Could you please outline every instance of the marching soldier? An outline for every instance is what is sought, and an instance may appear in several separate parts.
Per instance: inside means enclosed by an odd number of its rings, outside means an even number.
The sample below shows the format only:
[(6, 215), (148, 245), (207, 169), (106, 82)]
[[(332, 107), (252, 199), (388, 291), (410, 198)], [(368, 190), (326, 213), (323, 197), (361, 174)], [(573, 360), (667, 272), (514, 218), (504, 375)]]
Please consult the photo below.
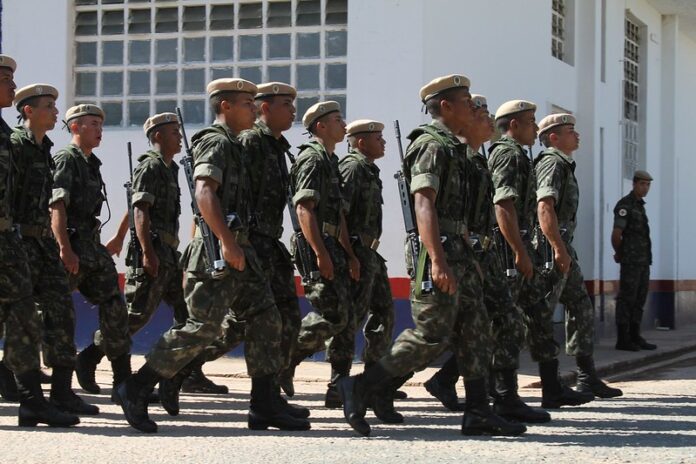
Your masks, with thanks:
[(657, 345), (647, 342), (641, 335), (641, 322), (649, 285), (650, 267), (652, 259), (650, 234), (644, 199), (651, 187), (652, 176), (645, 171), (638, 170), (634, 173), (632, 190), (615, 205), (614, 212), (614, 224), (611, 240), (615, 252), (614, 259), (620, 266), (620, 284), (616, 304), (617, 350), (635, 351), (656, 349)]
[[(409, 137), (411, 142), (406, 153), (404, 171), (409, 181), (420, 238), (424, 249), (419, 256), (407, 256), (408, 267), (412, 269), (411, 302), (415, 328), (403, 331), (383, 358), (359, 376), (343, 378), (338, 383), (347, 422), (360, 434), (369, 435), (371, 426), (364, 420), (366, 402), (369, 396), (385, 388), (393, 379), (424, 368), (449, 346), (457, 355), (460, 374), (465, 377), (466, 403), (461, 432), (466, 435), (520, 435), (527, 429), (524, 425), (511, 423), (494, 414), (489, 405), (486, 384), (491, 353), (490, 326), (483, 301), (481, 277), (473, 253), (467, 241), (467, 200), (466, 157), (466, 146), (457, 139), (456, 134), (468, 135), (474, 122), (469, 79), (461, 75), (450, 75), (435, 79), (420, 89), (420, 97), (433, 121), (414, 130)], [(431, 293), (422, 291), (421, 280), (429, 263), (434, 287)]]
[[(7, 384), (18, 389), (20, 405), (18, 413), (19, 426), (34, 426), (38, 423), (45, 423), (54, 427), (66, 427), (79, 423), (79, 418), (71, 413), (62, 412), (44, 398), (40, 380), (40, 367), (39, 346), (41, 342), (41, 321), (32, 297), (32, 275), (28, 258), (13, 222), (13, 198), (17, 195), (29, 195), (37, 192), (16, 191), (15, 178), (15, 153), (10, 141), (11, 129), (0, 116), (0, 264), (0, 326), (4, 326), (3, 371), (10, 379), (0, 382), (4, 388)], [(6, 55), (0, 55), (0, 108), (11, 108), (15, 93), (14, 72), (16, 68), (16, 60)], [(19, 385), (15, 386), (13, 375), (17, 378)]]
[(360, 264), (351, 247), (342, 205), (338, 159), (334, 153), (335, 145), (344, 139), (346, 131), (339, 104), (333, 101), (324, 101), (311, 106), (303, 117), (303, 125), (313, 137), (312, 141), (300, 146), (300, 153), (291, 170), (290, 177), (291, 186), (294, 193), (293, 201), (303, 233), (316, 256), (316, 263), (321, 276), (320, 280), (305, 285), (305, 296), (315, 309), (305, 316), (302, 322), (295, 352), (288, 367), (280, 377), (280, 385), (289, 397), (294, 395), (292, 380), (296, 366), (305, 358), (325, 349), (325, 342), (345, 329), (354, 315), (350, 298), (350, 279), (356, 280), (360, 279)]
[(548, 409), (568, 405), (579, 405), (591, 401), (594, 397), (591, 393), (577, 392), (560, 383), (558, 365), (558, 346), (545, 328), (552, 322), (553, 309), (544, 299), (550, 282), (542, 277), (540, 259), (532, 245), (533, 228), (536, 223), (536, 182), (534, 168), (523, 147), (534, 144), (538, 127), (535, 122), (536, 104), (523, 100), (513, 100), (503, 103), (495, 113), (495, 122), (503, 136), (490, 147), (488, 162), (495, 190), (493, 199), (499, 232), (504, 239), (503, 247), (510, 246), (500, 251), (506, 256), (513, 255), (514, 260), (506, 264), (509, 271), (516, 268), (519, 273), (511, 285), (513, 300), (523, 309), (527, 331), (527, 337), (532, 357), (538, 363), (542, 386), (542, 407)]
[(49, 150), (54, 145), (45, 134), (54, 128), (58, 112), (55, 103), (59, 92), (48, 84), (34, 84), (21, 88), (16, 94), (14, 103), (24, 123), (15, 129), (11, 137), (17, 170), (15, 178), (17, 193), (14, 197), (13, 216), (22, 238), (22, 244), (30, 266), (34, 300), (43, 318), (43, 360), (52, 370), (50, 400), (61, 410), (76, 414), (96, 415), (100, 408), (86, 403), (74, 393), (71, 387), (72, 374), (75, 366), (75, 318), (71, 292), (66, 271), (61, 262), (58, 247), (51, 230), (51, 221), (49, 205), (53, 187), (52, 171), (55, 166)]
[(101, 390), (94, 380), (94, 371), (101, 352), (105, 353), (111, 362), (113, 379), (112, 399), (116, 400), (113, 390), (130, 375), (130, 355), (131, 339), (128, 330), (127, 309), (120, 290), (114, 261), (100, 240), (101, 223), (99, 219), (103, 203), (107, 201), (106, 190), (100, 171), (101, 161), (92, 151), (101, 144), (103, 122), (105, 115), (102, 109), (93, 104), (83, 104), (69, 108), (65, 116), (65, 123), (72, 136), (71, 143), (54, 156), (55, 166), (53, 193), (50, 203), (52, 214), (52, 228), (59, 245), (61, 259), (68, 273), (70, 288), (78, 290), (91, 304), (99, 306), (99, 329), (94, 335), (94, 341), (77, 356), (76, 370), (78, 381), (86, 391), (97, 393)]
[(565, 306), (566, 352), (576, 358), (578, 373), (576, 390), (589, 393), (601, 398), (609, 398), (623, 395), (621, 390), (607, 386), (597, 375), (593, 359), (594, 343), (594, 308), (587, 291), (572, 240), (576, 225), (579, 200), (579, 190), (575, 172), (576, 163), (572, 156), (579, 145), (579, 136), (575, 129), (575, 116), (568, 114), (553, 114), (544, 118), (539, 124), (539, 138), (546, 148), (535, 160), (539, 226), (553, 251), (555, 266), (554, 273), (563, 275), (559, 278), (552, 278), (553, 285), (549, 288), (547, 324), (537, 327), (545, 330), (536, 337), (553, 338), (552, 311), (558, 301)]
[[(118, 388), (117, 394), (130, 426), (150, 434), (157, 431), (157, 425), (148, 415), (148, 398), (157, 382), (167, 383), (221, 334), (221, 326), (230, 309), (237, 320), (244, 320), (247, 368), (252, 381), (251, 398), (248, 424), (251, 429), (259, 430), (274, 427), (286, 430), (306, 430), (311, 427), (307, 420), (289, 416), (274, 387), (274, 380), (281, 367), (280, 341), (281, 335), (281, 320), (269, 285), (256, 254), (248, 238), (249, 182), (244, 165), (241, 145), (237, 137), (241, 131), (253, 127), (256, 110), (253, 99), (258, 89), (253, 83), (242, 79), (217, 79), (208, 84), (207, 91), (216, 119), (213, 125), (199, 132), (192, 138), (194, 163), (195, 199), (205, 222), (214, 236), (227, 267), (223, 275), (212, 275), (199, 224), (194, 238), (185, 251), (182, 263), (186, 276), (184, 292), (190, 315), (183, 327), (175, 326), (163, 335), (147, 356), (146, 364)], [(235, 214), (241, 224), (234, 231), (229, 228), (226, 217)]]

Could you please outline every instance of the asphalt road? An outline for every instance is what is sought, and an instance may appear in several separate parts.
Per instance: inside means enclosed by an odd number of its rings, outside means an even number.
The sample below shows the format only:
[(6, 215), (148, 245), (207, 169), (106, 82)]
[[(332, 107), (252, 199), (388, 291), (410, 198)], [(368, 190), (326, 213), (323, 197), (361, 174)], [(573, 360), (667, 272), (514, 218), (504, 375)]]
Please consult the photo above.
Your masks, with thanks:
[[(466, 462), (583, 464), (600, 462), (681, 463), (696, 463), (696, 356), (671, 366), (629, 377), (613, 384), (625, 390), (624, 397), (612, 400), (598, 400), (582, 407), (551, 412), (554, 419), (549, 425), (530, 426), (525, 436), (516, 438), (466, 438), (459, 434), (461, 415), (444, 411), (419, 385), (406, 387), (410, 398), (397, 403), (398, 409), (407, 416), (406, 424), (398, 426), (382, 425), (370, 415), (373, 431), (372, 438), (358, 438), (344, 421), (340, 412), (323, 408), (323, 382), (300, 382), (294, 402), (312, 408), (312, 431), (299, 433), (249, 431), (246, 427), (248, 379), (236, 377), (215, 378), (230, 387), (232, 393), (226, 396), (186, 395), (182, 396), (182, 415), (172, 419), (158, 406), (151, 407), (151, 417), (159, 422), (160, 432), (156, 435), (143, 435), (129, 428), (117, 407), (109, 403), (107, 396), (83, 395), (103, 408), (100, 416), (84, 419), (81, 425), (72, 430), (46, 428), (20, 429), (16, 426), (16, 405), (0, 401), (0, 454), (4, 463), (63, 463), (182, 463), (187, 462), (224, 463), (319, 463)], [(520, 393), (529, 401), (538, 405), (540, 390), (526, 389)], [(99, 379), (109, 394), (107, 372), (99, 372)]]

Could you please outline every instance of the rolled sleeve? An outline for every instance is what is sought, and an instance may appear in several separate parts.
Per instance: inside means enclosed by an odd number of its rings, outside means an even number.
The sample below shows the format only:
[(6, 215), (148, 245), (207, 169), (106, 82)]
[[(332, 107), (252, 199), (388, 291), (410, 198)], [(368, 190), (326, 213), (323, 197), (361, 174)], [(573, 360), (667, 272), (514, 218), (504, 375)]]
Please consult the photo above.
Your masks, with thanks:
[(542, 186), (537, 191), (537, 202), (547, 198), (551, 197), (557, 202), (559, 197), (559, 193), (557, 189), (552, 186)]
[(496, 204), (502, 201), (507, 200), (516, 200), (519, 196), (517, 190), (512, 186), (502, 186), (497, 188), (496, 188), (493, 200), (493, 203)]
[(325, 175), (321, 166), (321, 159), (317, 153), (309, 152), (304, 156), (300, 157), (293, 167), (293, 187), (295, 194), (293, 197), (293, 204), (296, 205), (300, 202), (310, 200), (318, 203), (321, 199), (320, 191), (321, 193), (322, 177)]
[(194, 180), (202, 178), (210, 178), (219, 184), (222, 183), (223, 175), (223, 171), (219, 167), (212, 164), (206, 163), (200, 163), (195, 166), (194, 173)]
[(316, 203), (318, 203), (320, 199), (320, 192), (316, 190), (308, 189), (300, 189), (293, 197), (293, 203), (295, 206), (299, 203), (305, 201), (313, 201)]
[(438, 175), (430, 173), (425, 173), (416, 175), (412, 178), (410, 187), (411, 193), (415, 193), (423, 189), (429, 188), (438, 191), (440, 184), (440, 179)]
[(64, 202), (66, 209), (70, 203), (70, 193), (68, 189), (62, 188), (54, 188), (52, 191), (52, 195), (49, 204), (52, 205), (60, 201)]
[(132, 196), (132, 203), (135, 204), (140, 202), (145, 203), (151, 206), (154, 205), (155, 199), (155, 195), (147, 192), (134, 192)]

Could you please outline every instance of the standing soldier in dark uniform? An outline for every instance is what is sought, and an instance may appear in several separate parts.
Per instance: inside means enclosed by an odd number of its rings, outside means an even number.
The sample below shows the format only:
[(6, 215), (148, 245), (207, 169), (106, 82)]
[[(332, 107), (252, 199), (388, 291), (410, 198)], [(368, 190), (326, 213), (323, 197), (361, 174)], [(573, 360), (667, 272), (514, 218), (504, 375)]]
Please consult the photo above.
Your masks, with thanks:
[(614, 259), (620, 266), (620, 285), (616, 305), (617, 342), (616, 349), (630, 351), (653, 350), (658, 347), (641, 337), (641, 323), (649, 285), (650, 267), (652, 260), (650, 232), (644, 199), (650, 188), (653, 178), (645, 171), (637, 170), (634, 174), (632, 191), (620, 200), (614, 208), (614, 226), (611, 238), (612, 245), (615, 252)]
[[(45, 399), (40, 382), (40, 368), (39, 346), (41, 342), (41, 322), (32, 297), (32, 276), (28, 258), (13, 222), (13, 198), (17, 195), (36, 195), (35, 191), (17, 191), (15, 183), (15, 153), (10, 141), (11, 129), (0, 116), (0, 325), (4, 330), (0, 331), (0, 336), (4, 335), (2, 376), (8, 380), (0, 380), (4, 398), (6, 384), (18, 389), (20, 405), (18, 416), (19, 426), (34, 426), (38, 423), (44, 423), (56, 427), (72, 426), (80, 422), (77, 416), (59, 410)], [(16, 68), (16, 60), (6, 55), (0, 55), (0, 108), (11, 108), (15, 93), (14, 72)], [(20, 385), (15, 385), (15, 375)]]
[[(245, 323), (245, 351), (247, 367), (252, 384), (248, 424), (251, 429), (258, 430), (274, 427), (286, 430), (306, 430), (310, 428), (309, 421), (289, 416), (273, 384), (281, 366), (280, 342), (282, 329), (281, 321), (270, 287), (256, 254), (248, 238), (248, 220), (250, 204), (248, 176), (243, 162), (242, 147), (237, 137), (240, 132), (253, 127), (256, 111), (253, 98), (258, 88), (252, 83), (242, 79), (217, 79), (208, 84), (207, 91), (216, 119), (215, 123), (194, 135), (192, 145), (194, 162), (195, 200), (227, 266), (222, 275), (212, 276), (200, 226), (196, 227), (195, 237), (186, 249), (182, 262), (186, 275), (184, 293), (190, 314), (185, 325), (173, 327), (162, 336), (147, 356), (145, 365), (118, 388), (117, 393), (126, 418), (131, 426), (144, 432), (155, 433), (158, 425), (148, 418), (148, 398), (157, 382), (171, 379), (221, 335), (223, 319), (231, 310), (236, 319)], [(235, 214), (241, 227), (230, 230), (226, 217)]]
[[(468, 135), (474, 124), (473, 106), (471, 100), (469, 79), (461, 75), (450, 75), (435, 79), (420, 89), (420, 98), (433, 119), (431, 123), (419, 127), (412, 132), (404, 163), (404, 173), (409, 182), (422, 249), (417, 256), (407, 255), (407, 267), (412, 268), (411, 301), (415, 329), (407, 329), (400, 334), (386, 355), (361, 375), (339, 379), (338, 387), (343, 401), (345, 419), (360, 434), (369, 435), (371, 426), (364, 420), (366, 400), (394, 379), (424, 368), (449, 347), (457, 354), (458, 366), (465, 380), (466, 402), (461, 431), (463, 435), (521, 435), (527, 428), (523, 425), (509, 422), (493, 413), (489, 404), (486, 383), (491, 356), (490, 324), (483, 301), (482, 278), (468, 240), (466, 224), (467, 210), (466, 146), (457, 139), (456, 134)], [(430, 267), (434, 287), (431, 292), (422, 291), (421, 282), (425, 267)]]
[(512, 100), (502, 104), (496, 112), (495, 118), (497, 127), (504, 135), (490, 147), (488, 162), (495, 190), (493, 200), (495, 204), (497, 225), (506, 243), (507, 251), (501, 250), (502, 255), (514, 254), (514, 267), (518, 272), (517, 278), (511, 281), (511, 291), (513, 298), (523, 311), (527, 332), (527, 339), (532, 357), (539, 365), (539, 371), (542, 383), (542, 408), (557, 408), (564, 405), (581, 405), (595, 398), (592, 394), (577, 392), (560, 383), (557, 355), (559, 351), (557, 344), (545, 329), (551, 323), (553, 310), (545, 300), (549, 281), (542, 277), (541, 260), (532, 244), (533, 229), (536, 224), (536, 180), (532, 162), (523, 147), (532, 145), (536, 139), (535, 104), (524, 100)]
[(579, 146), (579, 136), (575, 129), (575, 117), (570, 114), (553, 114), (544, 118), (539, 124), (539, 137), (546, 149), (539, 154), (535, 161), (535, 166), (538, 206), (538, 221), (545, 240), (538, 236), (539, 243), (545, 246), (545, 241), (549, 242), (548, 260), (553, 255), (555, 267), (551, 272), (547, 298), (549, 313), (544, 325), (536, 326), (544, 332), (536, 335), (553, 339), (553, 310), (559, 300), (565, 307), (566, 352), (575, 357), (578, 369), (576, 390), (604, 398), (622, 396), (622, 390), (608, 386), (597, 375), (593, 359), (594, 343), (594, 308), (586, 288), (584, 279), (572, 241), (577, 222), (577, 211), (579, 203), (579, 189), (575, 173), (576, 163), (572, 156)]
[(94, 415), (99, 413), (98, 407), (86, 403), (72, 391), (71, 383), (76, 351), (74, 339), (75, 321), (73, 302), (66, 272), (60, 260), (59, 251), (51, 230), (51, 219), (49, 211), (49, 202), (52, 193), (54, 164), (49, 151), (53, 144), (45, 134), (55, 127), (58, 111), (54, 105), (59, 93), (53, 86), (42, 84), (35, 84), (20, 89), (15, 96), (15, 105), (24, 121), (23, 125), (16, 128), (11, 136), (12, 148), (17, 166), (13, 214), (15, 223), (18, 227), (31, 270), (34, 300), (41, 312), (43, 323), (43, 340), (42, 345), (44, 362), (52, 369), (51, 392), (50, 399), (59, 409), (76, 414)]
[[(111, 362), (114, 388), (130, 375), (130, 355), (131, 339), (128, 330), (127, 309), (120, 290), (114, 261), (100, 240), (101, 223), (99, 219), (103, 204), (106, 200), (106, 190), (100, 171), (101, 162), (92, 151), (101, 144), (104, 113), (97, 105), (83, 104), (71, 108), (66, 112), (65, 123), (72, 136), (71, 143), (56, 154), (53, 193), (50, 203), (52, 214), (52, 229), (60, 247), (60, 255), (68, 274), (71, 289), (78, 290), (91, 304), (99, 306), (99, 331), (95, 332), (94, 341), (78, 355), (76, 366), (78, 380), (85, 390), (96, 393), (101, 391), (94, 381), (92, 365), (96, 366), (99, 353), (103, 351)], [(90, 378), (85, 379), (85, 366), (89, 366)]]
[(326, 341), (346, 328), (353, 315), (352, 303), (350, 299), (350, 278), (357, 281), (360, 276), (360, 264), (351, 247), (342, 206), (338, 160), (334, 152), (335, 146), (345, 137), (345, 125), (339, 104), (334, 101), (324, 101), (311, 106), (303, 117), (303, 124), (314, 139), (300, 147), (300, 153), (292, 168), (290, 176), (291, 187), (294, 193), (293, 201), (302, 231), (316, 256), (316, 263), (321, 275), (320, 280), (305, 285), (305, 296), (315, 309), (305, 316), (302, 322), (295, 352), (288, 367), (280, 378), (281, 386), (290, 397), (294, 394), (293, 379), (295, 367), (306, 357), (324, 350)]
[[(494, 134), (493, 122), (489, 113), (486, 98), (481, 95), (473, 95), (475, 123), (465, 139), (468, 147), (469, 213), (467, 222), (469, 237), (484, 278), (484, 302), (490, 319), (494, 346), (491, 364), (491, 384), (488, 391), (492, 391), (494, 412), (506, 419), (534, 423), (548, 422), (551, 418), (548, 412), (530, 407), (519, 397), (517, 379), (520, 351), (524, 342), (524, 329), (521, 310), (513, 301), (501, 264), (501, 257), (493, 239), (493, 228), (495, 221), (493, 198), (494, 188), (486, 157), (478, 149)], [(459, 375), (456, 363), (456, 356), (451, 356), (439, 371), (423, 385), (450, 410), (463, 410), (457, 398), (455, 385)]]
[[(356, 120), (347, 125), (346, 129), (351, 151), (340, 161), (341, 184), (347, 225), (353, 249), (360, 262), (360, 280), (352, 283), (351, 294), (354, 314), (346, 328), (332, 338), (327, 349), (327, 357), (332, 367), (331, 380), (326, 394), (325, 407), (340, 408), (341, 404), (336, 385), (337, 379), (349, 375), (354, 353), (355, 335), (367, 315), (364, 331), (366, 345), (363, 355), (366, 370), (375, 364), (387, 351), (391, 344), (394, 319), (393, 300), (384, 258), (377, 252), (382, 232), (382, 182), (380, 178), (380, 170), (374, 162), (383, 157), (386, 143), (382, 135), (384, 124), (373, 120)], [(389, 395), (378, 395), (373, 400), (377, 402), (393, 402)], [(378, 413), (386, 408), (374, 405)], [(387, 404), (387, 410), (394, 409)]]

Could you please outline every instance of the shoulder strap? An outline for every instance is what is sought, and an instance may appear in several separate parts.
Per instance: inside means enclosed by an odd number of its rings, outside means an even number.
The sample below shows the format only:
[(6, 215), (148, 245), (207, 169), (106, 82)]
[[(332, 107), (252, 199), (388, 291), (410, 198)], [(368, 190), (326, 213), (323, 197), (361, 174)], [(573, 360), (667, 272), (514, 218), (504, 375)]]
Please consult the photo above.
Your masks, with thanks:
[[(261, 210), (262, 204), (268, 177), (266, 174), (268, 156), (264, 156), (262, 158), (262, 167), (261, 171), (262, 175), (258, 189), (256, 193), (256, 200), (252, 214), (255, 215)], [(261, 144), (264, 155), (266, 155), (271, 149), (268, 142), (263, 134), (258, 133), (261, 139)], [(285, 161), (281, 159), (280, 161)]]
[(452, 172), (457, 161), (457, 160), (453, 151), (453, 146), (451, 141), (447, 139), (438, 131), (429, 125), (424, 125), (420, 127), (424, 132), (431, 136), (437, 142), (445, 148), (449, 153), (448, 178), (446, 179), (444, 192), (442, 196), (442, 200), (443, 204), (447, 204), (451, 194), (452, 194), (453, 183), (450, 181)]

